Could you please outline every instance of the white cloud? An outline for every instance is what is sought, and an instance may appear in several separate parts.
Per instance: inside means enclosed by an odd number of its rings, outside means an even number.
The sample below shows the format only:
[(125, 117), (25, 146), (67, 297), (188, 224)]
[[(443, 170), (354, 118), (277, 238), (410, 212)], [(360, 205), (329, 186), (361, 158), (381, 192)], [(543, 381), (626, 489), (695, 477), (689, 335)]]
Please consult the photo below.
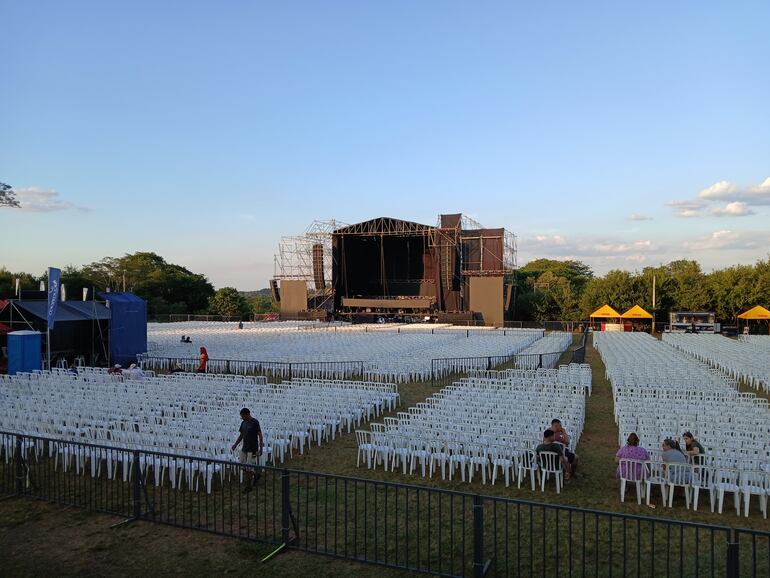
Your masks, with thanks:
[(627, 218), (627, 220), (636, 221), (641, 221), (652, 220), (652, 217), (651, 217), (637, 213), (631, 213)]
[(699, 192), (697, 196), (699, 199), (712, 200), (729, 199), (738, 191), (738, 187), (728, 181), (723, 180), (715, 183)]
[(694, 218), (703, 216), (702, 210), (706, 205), (705, 201), (695, 200), (683, 200), (671, 201), (665, 204), (672, 208), (676, 216), (683, 218)]
[(709, 235), (704, 237), (699, 237), (689, 241), (684, 241), (684, 246), (689, 249), (694, 251), (727, 250), (735, 250), (758, 249), (767, 246), (770, 241), (770, 233), (764, 232), (739, 232), (727, 229), (715, 231)]
[(617, 239), (612, 239), (589, 237), (582, 237), (570, 239), (561, 235), (538, 235), (534, 237), (522, 237), (519, 242), (519, 248), (522, 252), (540, 256), (547, 256), (557, 258), (611, 257), (621, 257), (657, 251), (658, 249), (652, 241), (647, 239), (628, 241)]
[(697, 196), (700, 200), (711, 201), (723, 200), (732, 202), (739, 201), (744, 202), (749, 205), (770, 205), (770, 176), (761, 183), (744, 187), (740, 187), (727, 181), (720, 181), (699, 192)]
[(73, 209), (84, 211), (88, 208), (76, 206), (73, 202), (60, 198), (57, 191), (50, 189), (41, 189), (37, 187), (23, 187), (15, 189), (16, 197), (19, 202), (21, 211), (38, 212), (48, 212), (63, 211)]
[(729, 203), (723, 207), (718, 207), (712, 210), (712, 214), (716, 216), (736, 217), (752, 215), (756, 213), (749, 208), (745, 202), (735, 201)]

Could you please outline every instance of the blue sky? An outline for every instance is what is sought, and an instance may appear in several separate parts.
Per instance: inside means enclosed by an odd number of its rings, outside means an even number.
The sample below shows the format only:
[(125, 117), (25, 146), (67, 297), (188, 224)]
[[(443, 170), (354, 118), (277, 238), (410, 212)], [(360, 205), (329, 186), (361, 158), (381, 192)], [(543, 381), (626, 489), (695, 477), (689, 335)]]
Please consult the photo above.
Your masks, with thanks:
[(505, 226), (519, 235), (519, 264), (538, 257), (581, 259), (601, 273), (613, 268), (635, 269), (679, 258), (696, 258), (708, 269), (767, 258), (770, 250), (770, 47), (767, 37), (770, 2), (674, 2), (340, 2), (28, 2), (0, 0), (3, 39), (0, 49), (0, 181), (14, 185), (24, 209), (0, 209), (0, 266), (39, 273), (47, 266), (78, 264), (147, 249), (208, 276), (217, 287), (232, 285), (244, 290), (267, 286), (280, 236), (299, 234), (316, 218), (351, 223), (386, 215), (433, 224), (440, 212), (465, 212), (488, 227)]

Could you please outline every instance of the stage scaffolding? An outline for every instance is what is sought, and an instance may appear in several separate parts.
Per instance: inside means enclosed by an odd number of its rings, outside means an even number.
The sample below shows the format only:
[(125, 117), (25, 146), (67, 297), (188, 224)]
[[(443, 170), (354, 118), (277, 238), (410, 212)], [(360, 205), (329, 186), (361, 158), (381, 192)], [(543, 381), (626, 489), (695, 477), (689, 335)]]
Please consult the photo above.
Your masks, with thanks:
[[(303, 280), (307, 282), (310, 290), (322, 292), (331, 286), (332, 272), (332, 232), (347, 225), (337, 220), (329, 220), (325, 221), (317, 220), (312, 223), (301, 236), (282, 236), (278, 248), (278, 253), (274, 255), (274, 279), (285, 280)], [(314, 272), (314, 246), (322, 247), (323, 273), (323, 284), (321, 287), (321, 277), (317, 275), (318, 267)], [(318, 260), (319, 250), (315, 249), (315, 255)]]

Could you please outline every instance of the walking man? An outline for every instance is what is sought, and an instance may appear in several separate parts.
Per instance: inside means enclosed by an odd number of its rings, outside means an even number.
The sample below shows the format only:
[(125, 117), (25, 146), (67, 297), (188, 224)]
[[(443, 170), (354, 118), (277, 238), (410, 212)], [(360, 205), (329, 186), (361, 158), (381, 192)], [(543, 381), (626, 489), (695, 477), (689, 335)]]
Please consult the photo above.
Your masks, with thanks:
[[(255, 466), (258, 464), (258, 457), (262, 455), (264, 445), (263, 438), (259, 421), (255, 418), (251, 416), (249, 409), (244, 407), (240, 412), (240, 416), (242, 421), (239, 430), (239, 436), (231, 448), (233, 452), (242, 441), (243, 443), (240, 454), (240, 463)], [(255, 468), (251, 469), (249, 482), (247, 486), (244, 490), (244, 494), (250, 492), (261, 475)]]

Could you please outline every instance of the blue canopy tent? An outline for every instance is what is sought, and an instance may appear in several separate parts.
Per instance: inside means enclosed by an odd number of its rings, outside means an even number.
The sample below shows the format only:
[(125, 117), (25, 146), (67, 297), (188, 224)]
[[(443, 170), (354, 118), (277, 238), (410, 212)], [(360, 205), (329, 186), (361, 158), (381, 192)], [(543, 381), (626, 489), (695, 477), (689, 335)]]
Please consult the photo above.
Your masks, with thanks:
[(107, 301), (111, 313), (110, 336), (110, 344), (111, 364), (121, 364), (125, 366), (136, 361), (136, 355), (147, 351), (147, 306), (144, 300), (131, 293), (109, 293), (105, 292), (98, 295)]

